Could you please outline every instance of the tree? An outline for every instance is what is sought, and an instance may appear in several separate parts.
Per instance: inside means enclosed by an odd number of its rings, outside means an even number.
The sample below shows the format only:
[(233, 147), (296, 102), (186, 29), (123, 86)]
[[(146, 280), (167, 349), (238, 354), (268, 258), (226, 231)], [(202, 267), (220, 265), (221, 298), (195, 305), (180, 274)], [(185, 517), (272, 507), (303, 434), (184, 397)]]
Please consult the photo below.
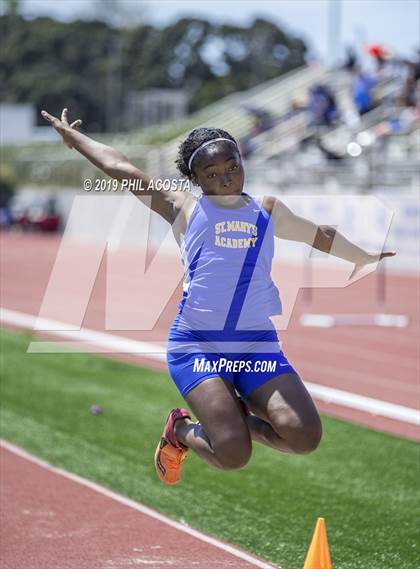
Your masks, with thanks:
[(14, 16), (18, 15), (20, 10), (20, 0), (3, 0), (4, 10), (3, 10), (5, 14), (9, 15)]
[(82, 20), (66, 23), (43, 17), (28, 21), (19, 16), (5, 15), (0, 17), (1, 36), (0, 57), (0, 100), (14, 102), (33, 102), (39, 112), (45, 106), (55, 115), (65, 106), (71, 107), (73, 116), (82, 116), (87, 129), (91, 131), (110, 131), (119, 129), (127, 97), (130, 92), (153, 88), (184, 89), (190, 94), (190, 110), (194, 111), (235, 91), (247, 89), (304, 64), (306, 47), (302, 40), (289, 35), (267, 20), (257, 19), (248, 27), (229, 25), (217, 25), (198, 18), (184, 18), (162, 29), (143, 24), (128, 28), (116, 28), (102, 21), (88, 21)]

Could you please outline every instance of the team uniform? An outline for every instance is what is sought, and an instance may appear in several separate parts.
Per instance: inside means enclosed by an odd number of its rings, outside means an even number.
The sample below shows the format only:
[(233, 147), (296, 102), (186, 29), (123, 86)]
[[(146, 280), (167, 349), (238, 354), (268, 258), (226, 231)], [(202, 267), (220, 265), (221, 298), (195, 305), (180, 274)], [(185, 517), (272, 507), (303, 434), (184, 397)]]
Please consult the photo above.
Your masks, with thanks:
[(281, 313), (281, 303), (278, 290), (271, 278), (271, 268), (274, 251), (274, 227), (269, 213), (249, 195), (241, 193), (247, 203), (241, 207), (226, 207), (203, 195), (198, 199), (190, 220), (181, 246), (181, 250), (185, 271), (183, 298), (178, 306), (179, 310), (170, 330), (168, 342), (167, 361), (170, 374), (182, 396), (208, 378), (218, 376), (230, 381), (239, 394), (245, 399), (256, 389), (270, 379), (283, 373), (296, 373), (280, 348), (276, 331), (269, 317)]

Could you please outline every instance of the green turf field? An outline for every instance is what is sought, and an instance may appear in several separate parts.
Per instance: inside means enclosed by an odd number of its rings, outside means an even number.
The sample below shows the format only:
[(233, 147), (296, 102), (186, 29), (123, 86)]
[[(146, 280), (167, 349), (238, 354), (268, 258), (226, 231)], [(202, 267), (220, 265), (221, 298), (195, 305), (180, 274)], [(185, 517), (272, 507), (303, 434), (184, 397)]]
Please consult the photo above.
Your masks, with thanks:
[[(318, 515), (326, 518), (334, 569), (414, 569), (419, 567), (418, 530), (419, 494), (419, 445), (325, 417), (323, 443), (313, 455), (291, 456), (257, 445), (250, 463), (243, 471), (223, 472), (211, 469), (191, 453), (185, 464), (182, 483), (177, 487), (166, 487), (156, 477), (153, 465), (153, 454), (169, 409), (183, 402), (168, 376), (105, 358), (80, 354), (26, 354), (30, 337), (24, 334), (1, 331), (2, 382), (1, 391), (1, 436), (52, 463), (88, 478), (150, 506), (174, 518), (247, 549), (288, 569), (302, 569), (304, 558)], [(89, 411), (91, 404), (100, 404), (105, 412), (95, 417)]]

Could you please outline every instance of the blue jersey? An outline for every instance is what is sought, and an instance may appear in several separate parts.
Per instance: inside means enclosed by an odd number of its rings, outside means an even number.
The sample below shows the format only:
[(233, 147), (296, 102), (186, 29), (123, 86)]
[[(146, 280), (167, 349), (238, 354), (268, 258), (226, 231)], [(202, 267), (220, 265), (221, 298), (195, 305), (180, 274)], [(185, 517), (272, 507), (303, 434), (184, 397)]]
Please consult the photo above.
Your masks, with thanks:
[(178, 306), (180, 311), (177, 325), (196, 330), (258, 330), (268, 322), (271, 315), (281, 314), (281, 303), (278, 290), (271, 278), (271, 270), (274, 251), (274, 227), (269, 213), (249, 195), (242, 193), (249, 202), (241, 207), (226, 207), (204, 195), (198, 200), (189, 222), (181, 247), (181, 252), (185, 270), (183, 298)]

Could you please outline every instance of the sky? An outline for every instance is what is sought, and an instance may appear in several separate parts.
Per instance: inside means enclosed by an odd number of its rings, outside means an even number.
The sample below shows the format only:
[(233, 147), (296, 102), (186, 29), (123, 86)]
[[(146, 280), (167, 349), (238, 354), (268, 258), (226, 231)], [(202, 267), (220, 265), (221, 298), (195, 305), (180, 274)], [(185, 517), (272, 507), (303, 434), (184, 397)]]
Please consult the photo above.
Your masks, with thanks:
[(276, 23), (290, 32), (303, 38), (311, 47), (314, 54), (325, 62), (337, 59), (343, 52), (344, 46), (350, 43), (357, 45), (380, 42), (392, 48), (398, 55), (411, 56), (420, 44), (420, 0), (414, 0), (59, 0), (21, 0), (21, 12), (28, 17), (44, 15), (67, 21), (80, 17), (88, 17), (95, 13), (113, 12), (118, 4), (126, 19), (132, 22), (145, 20), (158, 26), (164, 26), (184, 16), (200, 16), (219, 23), (223, 22), (247, 25), (255, 16), (262, 16)]

